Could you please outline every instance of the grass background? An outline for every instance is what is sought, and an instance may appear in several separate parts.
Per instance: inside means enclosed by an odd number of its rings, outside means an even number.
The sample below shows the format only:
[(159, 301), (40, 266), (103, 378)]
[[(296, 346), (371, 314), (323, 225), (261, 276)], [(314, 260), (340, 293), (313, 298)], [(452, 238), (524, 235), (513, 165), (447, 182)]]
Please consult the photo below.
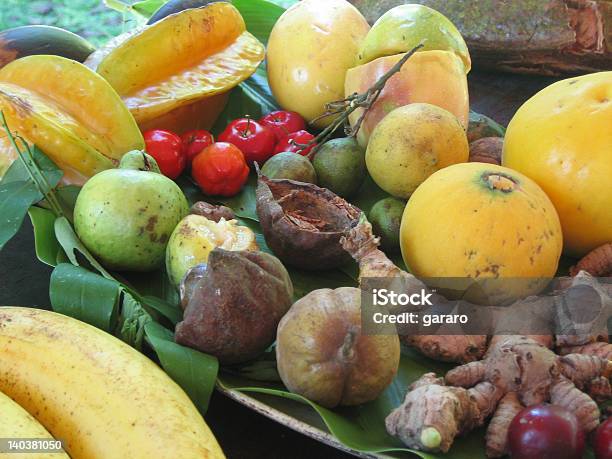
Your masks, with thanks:
[[(93, 44), (98, 46), (105, 43), (108, 39), (121, 33), (131, 28), (133, 19), (129, 16), (110, 9), (105, 6), (102, 0), (0, 0), (0, 30), (31, 24), (51, 25), (64, 28), (78, 34), (87, 39)], [(270, 0), (282, 6), (286, 6), (295, 0)], [(130, 4), (135, 2), (128, 0), (122, 0), (126, 3)]]

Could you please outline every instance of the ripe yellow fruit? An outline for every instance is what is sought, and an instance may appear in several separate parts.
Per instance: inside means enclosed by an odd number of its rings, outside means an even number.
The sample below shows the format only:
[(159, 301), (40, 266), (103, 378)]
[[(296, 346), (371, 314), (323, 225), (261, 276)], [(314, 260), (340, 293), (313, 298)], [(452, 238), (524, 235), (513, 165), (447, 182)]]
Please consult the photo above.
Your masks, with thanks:
[[(0, 391), (0, 438), (25, 439), (41, 439), (54, 440), (47, 430), (32, 416), (18, 404)], [(35, 454), (14, 452), (6, 455), (0, 453), (0, 457), (7, 457), (11, 459), (31, 459), (33, 455), (38, 459), (70, 459), (64, 452), (56, 453), (37, 453)]]
[(416, 103), (397, 108), (387, 115), (374, 129), (366, 151), (366, 162), (367, 168), (374, 181), (384, 190), (398, 198), (408, 198), (422, 182), (439, 169), (468, 160), (469, 148), (466, 134), (461, 124), (453, 114), (437, 106), (423, 103)]
[(604, 243), (612, 241), (612, 72), (600, 72), (554, 83), (531, 98), (517, 112), (508, 127), (505, 139), (502, 164), (526, 175), (540, 185), (550, 198), (558, 212), (563, 230), (566, 254), (581, 256)]
[[(323, 114), (327, 103), (344, 98), (344, 86), (346, 70), (356, 65), (359, 48), (370, 27), (359, 11), (346, 0), (303, 0), (289, 8), (279, 19), (272, 30), (268, 44), (267, 59), (267, 67), (269, 82), (275, 98), (284, 109), (299, 112), (308, 122)], [(319, 127), (327, 126), (333, 118), (326, 118), (314, 124)]]
[(544, 282), (555, 275), (562, 248), (562, 234), (558, 216), (550, 200), (538, 185), (526, 176), (505, 167), (482, 163), (462, 163), (440, 170), (427, 179), (413, 194), (405, 209), (400, 230), (400, 241), (403, 258), (412, 273), (421, 278), (453, 277), (470, 278), (538, 278), (542, 281), (520, 283), (521, 292), (502, 292), (503, 299), (538, 293)]
[(63, 440), (67, 452), (72, 459), (183, 459), (224, 458), (223, 454), (214, 437), (198, 411), (186, 394), (153, 362), (123, 342), (104, 332), (77, 320), (48, 311), (16, 307), (0, 307), (0, 390), (12, 398), (35, 417), (54, 437)]

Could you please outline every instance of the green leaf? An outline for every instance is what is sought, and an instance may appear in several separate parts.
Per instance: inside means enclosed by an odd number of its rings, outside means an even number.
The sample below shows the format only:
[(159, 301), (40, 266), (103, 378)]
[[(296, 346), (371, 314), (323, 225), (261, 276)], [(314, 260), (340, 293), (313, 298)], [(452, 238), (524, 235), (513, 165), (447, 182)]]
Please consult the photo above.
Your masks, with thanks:
[(63, 251), (55, 236), (54, 229), (55, 215), (49, 210), (34, 206), (29, 209), (29, 214), (34, 231), (36, 255), (41, 262), (51, 266), (56, 266), (58, 257)]
[(218, 363), (217, 359), (193, 349), (182, 346), (174, 342), (174, 338), (171, 332), (155, 322), (150, 322), (145, 327), (146, 336), (149, 343), (157, 355), (163, 368), (170, 377), (182, 387), (196, 405), (203, 413), (207, 410), (210, 397), (214, 388), (218, 370)]
[(161, 314), (165, 317), (174, 325), (181, 321), (183, 316), (182, 311), (177, 307), (157, 297), (153, 296), (145, 296), (141, 299), (147, 306), (155, 310)]
[[(280, 384), (256, 381), (231, 374), (221, 373), (218, 378), (218, 382), (223, 388), (246, 393), (263, 394), (291, 400), (307, 405), (317, 413), (331, 433), (345, 446), (364, 453), (376, 453), (409, 452), (426, 459), (440, 458), (471, 459), (484, 456), (483, 432), (478, 429), (467, 436), (456, 440), (450, 452), (446, 455), (429, 454), (407, 448), (396, 438), (389, 435), (385, 429), (385, 418), (394, 408), (401, 404), (410, 383), (426, 372), (433, 371), (443, 374), (451, 366), (432, 361), (408, 349), (403, 349), (402, 357), (398, 374), (392, 383), (379, 398), (369, 403), (355, 407), (346, 407), (330, 410), (288, 391)], [(300, 418), (298, 414), (304, 411), (303, 406), (286, 403), (277, 405), (283, 412), (291, 417)]]
[(145, 326), (153, 320), (151, 316), (145, 311), (140, 303), (127, 291), (122, 290), (121, 310), (119, 320), (119, 329), (117, 335), (125, 342), (141, 352), (145, 334)]
[(132, 4), (131, 8), (132, 10), (146, 18), (148, 18), (154, 14), (158, 9), (167, 2), (164, 0), (146, 0), (144, 1), (140, 1)]
[(265, 44), (268, 40), (272, 29), (277, 20), (283, 13), (285, 9), (267, 0), (231, 0), (231, 3), (239, 10), (245, 21), (248, 31)]
[[(43, 196), (31, 179), (22, 161), (18, 159), (12, 163), (0, 182), (0, 250), (18, 231), (30, 207), (41, 200)], [(35, 146), (31, 147), (32, 157), (40, 171), (52, 189), (60, 182), (63, 172)]]
[(0, 184), (0, 250), (18, 231), (21, 226), (30, 206), (39, 201), (41, 196), (33, 183), (29, 181), (12, 181), (12, 182)]
[(228, 207), (232, 208), (236, 216), (255, 221), (259, 221), (256, 210), (256, 195), (255, 195), (257, 184), (257, 179), (254, 173), (252, 173), (249, 178), (242, 191), (234, 197), (215, 199), (215, 201)]
[[(52, 188), (56, 187), (63, 175), (63, 171), (35, 145), (30, 147), (31, 154), (39, 169)], [(12, 163), (0, 183), (6, 183), (24, 181), (30, 181), (31, 178), (22, 161), (18, 159)], [(42, 200), (42, 194), (40, 198)]]
[(120, 293), (120, 284), (80, 267), (65, 263), (57, 265), (51, 276), (49, 293), (52, 307), (54, 311), (76, 318), (110, 333), (115, 331), (117, 323), (117, 312)]
[(54, 226), (56, 238), (64, 250), (71, 263), (76, 266), (80, 266), (80, 263), (77, 258), (77, 252), (84, 256), (87, 261), (101, 274), (106, 278), (112, 280), (116, 280), (109, 272), (104, 269), (83, 244), (78, 237), (69, 221), (64, 217), (60, 217), (56, 219)]

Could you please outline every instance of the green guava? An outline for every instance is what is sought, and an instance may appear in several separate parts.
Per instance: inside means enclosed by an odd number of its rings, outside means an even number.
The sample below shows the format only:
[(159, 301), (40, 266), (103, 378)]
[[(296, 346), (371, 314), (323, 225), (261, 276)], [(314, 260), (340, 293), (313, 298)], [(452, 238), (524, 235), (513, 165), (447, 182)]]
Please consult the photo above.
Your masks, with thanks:
[(355, 139), (351, 137), (330, 140), (322, 145), (316, 154), (312, 162), (318, 178), (318, 185), (327, 189), (344, 198), (349, 198), (357, 192), (361, 186), (365, 178), (366, 174), (365, 151), (360, 147)]
[[(74, 211), (74, 223), (77, 234), (89, 251), (107, 268), (122, 271), (152, 271), (164, 263), (166, 244), (175, 227), (188, 212), (188, 203), (183, 193), (176, 183), (161, 174), (152, 171), (157, 165), (151, 157), (147, 158), (148, 170), (141, 170), (140, 164), (144, 166), (144, 158), (140, 152), (123, 159), (121, 168), (107, 170), (97, 174), (84, 185), (78, 196)], [(138, 155), (142, 158), (142, 163), (138, 164)]]
[(396, 198), (390, 197), (378, 201), (372, 208), (368, 218), (372, 226), (373, 233), (381, 239), (381, 246), (385, 251), (396, 252), (400, 250), (400, 226), (406, 202)]
[(156, 161), (153, 157), (141, 150), (133, 150), (123, 155), (118, 168), (124, 169), (128, 169), (161, 173), (158, 165)]
[(291, 152), (282, 152), (273, 156), (267, 160), (261, 170), (263, 175), (271, 179), (286, 179), (315, 184), (317, 183), (317, 176), (314, 168), (309, 159), (302, 155)]

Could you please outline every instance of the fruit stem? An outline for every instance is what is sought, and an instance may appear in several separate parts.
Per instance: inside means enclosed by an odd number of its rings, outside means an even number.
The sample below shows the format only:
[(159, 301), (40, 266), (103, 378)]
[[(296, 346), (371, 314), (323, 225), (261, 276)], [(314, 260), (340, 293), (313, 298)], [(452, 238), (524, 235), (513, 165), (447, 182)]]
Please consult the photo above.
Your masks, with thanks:
[[(332, 135), (340, 126), (344, 125), (346, 135), (352, 137), (356, 136), (368, 111), (378, 98), (391, 77), (401, 70), (402, 67), (411, 56), (424, 46), (423, 41), (416, 46), (404, 55), (396, 64), (377, 80), (376, 83), (363, 93), (355, 93), (344, 99), (331, 102), (326, 105), (326, 112), (320, 116), (311, 121), (310, 124), (316, 121), (327, 117), (336, 115), (332, 123), (313, 139), (306, 144), (297, 153), (314, 145), (314, 147), (307, 156), (311, 161), (322, 144), (329, 139)], [(348, 120), (350, 115), (359, 108), (363, 108), (364, 111), (355, 124), (355, 126), (351, 128)]]

